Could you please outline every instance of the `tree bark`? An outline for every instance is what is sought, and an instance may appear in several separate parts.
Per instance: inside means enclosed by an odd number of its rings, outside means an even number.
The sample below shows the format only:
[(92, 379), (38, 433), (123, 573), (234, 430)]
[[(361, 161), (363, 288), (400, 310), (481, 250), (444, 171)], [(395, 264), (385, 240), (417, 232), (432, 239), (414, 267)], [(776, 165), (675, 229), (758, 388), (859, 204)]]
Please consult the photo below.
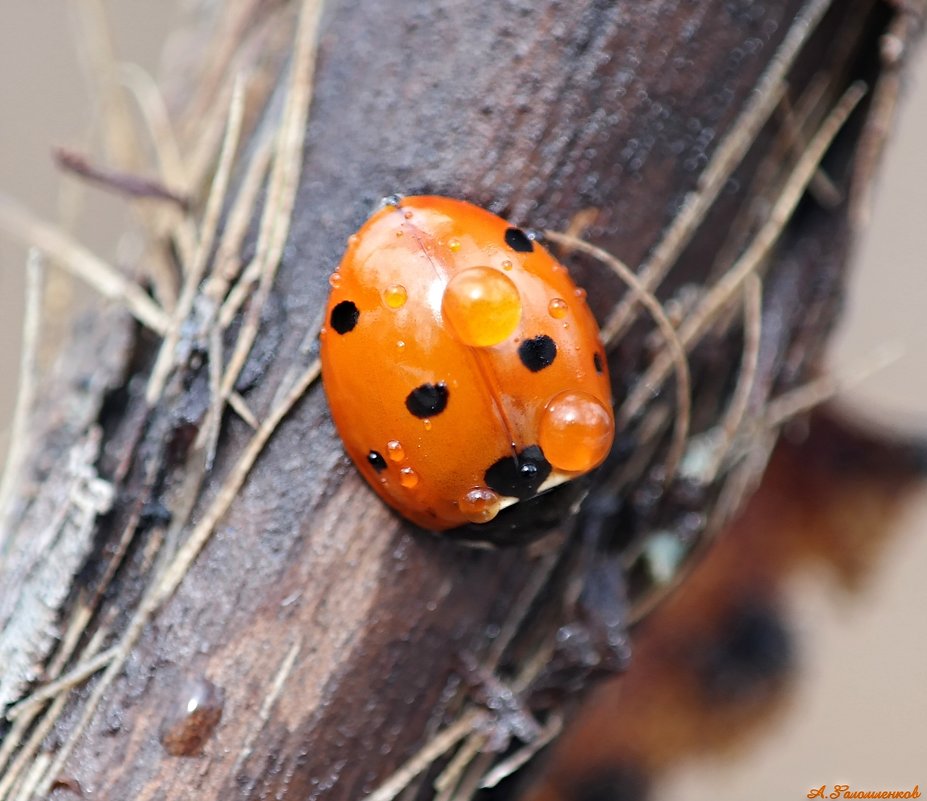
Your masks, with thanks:
[[(469, 715), (477, 742), (489, 716), (460, 666), (471, 655), (514, 686), (543, 727), (573, 706), (573, 688), (552, 707), (536, 705), (531, 668), (576, 614), (577, 587), (591, 537), (626, 568), (633, 608), (645, 609), (654, 587), (650, 545), (669, 532), (686, 558), (713, 536), (757, 480), (782, 419), (769, 416), (770, 401), (810, 380), (840, 305), (850, 241), (897, 95), (898, 69), (915, 29), (913, 9), (864, 0), (835, 4), (811, 0), (604, 2), (409, 3), (344, 0), (327, 8), (319, 20), (318, 53), (292, 51), (297, 9), (285, 4), (240, 1), (189, 27), (167, 87), (187, 167), (194, 217), (174, 219), (159, 246), (178, 264), (179, 299), (141, 325), (119, 307), (82, 322), (37, 405), (33, 451), (9, 513), (0, 566), (0, 704), (7, 707), (4, 799), (83, 792), (98, 798), (216, 798), (357, 799), (375, 791), (409, 760)], [(345, 242), (383, 195), (435, 193), (470, 199), (532, 229), (573, 229), (633, 267), (653, 263), (662, 246), (674, 255), (657, 297), (676, 304), (683, 322), (757, 237), (826, 116), (859, 80), (869, 91), (845, 122), (773, 253), (749, 271), (763, 277), (756, 357), (735, 444), (709, 481), (687, 468), (673, 481), (664, 481), (677, 399), (671, 377), (627, 424), (609, 461), (589, 482), (521, 507), (518, 527), (552, 528), (535, 546), (478, 551), (410, 528), (376, 500), (344, 457), (312, 369), (320, 309)], [(242, 131), (219, 234), (234, 225), (234, 197), (248, 185), (248, 167), (293, 112), (291, 70), (304, 79), (315, 66), (294, 212), (280, 258), (264, 257), (261, 213), (286, 191), (287, 173), (270, 174), (237, 257), (261, 269), (235, 284), (247, 300), (224, 332), (200, 323), (221, 266), (213, 247), (201, 283), (183, 253), (183, 225), (194, 225), (203, 244), (209, 179), (222, 173), (219, 143), (235, 75), (244, 75)], [(688, 353), (694, 389), (688, 458), (731, 408), (750, 335), (740, 284)], [(214, 460), (209, 445), (218, 339), (226, 370), (251, 318), (261, 326), (233, 390), (265, 427), (256, 432), (231, 409), (223, 413)], [(624, 403), (660, 349), (641, 315), (609, 352), (617, 399)], [(573, 251), (563, 256), (603, 322), (628, 295), (607, 267)], [(432, 797), (431, 783), (454, 749), (433, 754), (405, 778), (415, 797)], [(665, 235), (714, 188), (719, 195), (673, 254)], [(39, 703), (22, 700), (51, 680), (88, 665), (87, 676)], [(177, 332), (160, 392), (151, 393), (162, 339)], [(304, 3), (297, 45), (312, 33), (313, 3)], [(200, 298), (182, 316), (185, 284)], [(475, 756), (482, 772), (494, 761)]]

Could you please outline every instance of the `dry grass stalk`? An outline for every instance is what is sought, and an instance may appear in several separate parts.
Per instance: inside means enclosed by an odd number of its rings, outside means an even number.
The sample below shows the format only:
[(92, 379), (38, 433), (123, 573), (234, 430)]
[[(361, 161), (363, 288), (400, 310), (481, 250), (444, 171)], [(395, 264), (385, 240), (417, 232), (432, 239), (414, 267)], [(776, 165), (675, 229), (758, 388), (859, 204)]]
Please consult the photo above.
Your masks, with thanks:
[(106, 298), (118, 302), (141, 323), (161, 336), (167, 331), (169, 319), (165, 312), (135, 283), (124, 277), (103, 260), (58, 228), (39, 219), (11, 198), (0, 194), (0, 226), (9, 236), (37, 249), (48, 256), (50, 261), (86, 283)]
[[(747, 277), (758, 270), (779, 238), (827, 149), (866, 92), (864, 84), (856, 83), (849, 88), (833, 109), (809, 143), (788, 179), (763, 226), (745, 251), (729, 270), (713, 285), (703, 299), (678, 328), (679, 339), (687, 350), (691, 349), (710, 328), (717, 316), (730, 301)], [(632, 407), (642, 407), (650, 394), (662, 385), (674, 363), (670, 355), (664, 352), (656, 358), (625, 402)]]
[[(753, 98), (717, 149), (700, 177), (697, 188), (691, 192), (650, 256), (639, 268), (638, 277), (649, 292), (654, 292), (691, 239), (735, 168), (742, 160), (785, 93), (785, 80), (803, 46), (831, 4), (833, 0), (816, 0), (806, 7), (790, 28), (770, 65), (758, 82)], [(631, 321), (630, 315), (637, 298), (630, 296), (615, 307), (603, 327), (603, 338), (607, 346), (613, 345)]]
[[(657, 299), (630, 269), (614, 256), (601, 249), (574, 237), (548, 230), (545, 235), (555, 242), (566, 244), (574, 249), (592, 256), (608, 266), (631, 291), (639, 303), (645, 307), (659, 328), (664, 338), (668, 355), (675, 370), (676, 380), (676, 414), (673, 436), (666, 459), (665, 468), (666, 484), (672, 481), (683, 455), (689, 430), (691, 407), (691, 382), (685, 350), (672, 323)], [(617, 413), (616, 423), (619, 427), (625, 426), (640, 412), (646, 401), (642, 393), (633, 402), (629, 399)]]

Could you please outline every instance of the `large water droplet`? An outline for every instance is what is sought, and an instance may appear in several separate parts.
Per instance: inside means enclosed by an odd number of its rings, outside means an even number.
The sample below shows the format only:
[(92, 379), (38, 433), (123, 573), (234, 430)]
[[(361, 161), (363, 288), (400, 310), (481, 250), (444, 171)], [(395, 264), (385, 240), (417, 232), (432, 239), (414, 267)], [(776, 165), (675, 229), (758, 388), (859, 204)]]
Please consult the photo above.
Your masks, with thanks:
[(539, 423), (539, 443), (547, 460), (557, 469), (567, 472), (586, 472), (602, 462), (610, 450), (614, 436), (614, 419), (611, 409), (596, 397), (584, 392), (570, 390), (559, 393), (550, 400), (543, 411)]
[(453, 333), (463, 344), (479, 347), (486, 347), (499, 344), (511, 336), (520, 322), (522, 311), (522, 302), (517, 288), (510, 278), (500, 271), (490, 267), (473, 267), (456, 274), (447, 284), (442, 300), (442, 312)]

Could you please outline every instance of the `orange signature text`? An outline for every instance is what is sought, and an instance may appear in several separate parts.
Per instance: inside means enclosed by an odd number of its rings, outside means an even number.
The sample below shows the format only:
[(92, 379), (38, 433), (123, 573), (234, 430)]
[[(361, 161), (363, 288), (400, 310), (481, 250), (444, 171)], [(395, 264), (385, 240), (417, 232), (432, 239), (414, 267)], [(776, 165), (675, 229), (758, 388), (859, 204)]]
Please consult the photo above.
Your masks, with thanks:
[(908, 790), (890, 789), (873, 790), (867, 789), (856, 789), (847, 784), (838, 784), (830, 788), (826, 785), (822, 785), (818, 788), (813, 788), (806, 794), (809, 799), (819, 798), (834, 799), (901, 799), (920, 798), (919, 784)]

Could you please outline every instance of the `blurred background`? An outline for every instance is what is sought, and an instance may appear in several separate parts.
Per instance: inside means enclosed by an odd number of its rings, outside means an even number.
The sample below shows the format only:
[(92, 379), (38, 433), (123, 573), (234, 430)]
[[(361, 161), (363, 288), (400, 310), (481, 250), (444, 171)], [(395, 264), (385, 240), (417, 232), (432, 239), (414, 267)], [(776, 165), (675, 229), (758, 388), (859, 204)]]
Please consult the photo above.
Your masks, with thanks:
[[(751, 738), (734, 752), (690, 761), (668, 776), (656, 795), (681, 801), (804, 798), (810, 787), (847, 783), (861, 789), (906, 789), (919, 782), (927, 793), (927, 638), (925, 633), (927, 542), (927, 492), (922, 492), (908, 506), (899, 524), (900, 530), (863, 587), (851, 595), (833, 581), (810, 571), (792, 577), (788, 595), (791, 619), (798, 628), (800, 673), (786, 708), (761, 736)], [(853, 376), (882, 349), (899, 347), (903, 355), (841, 396), (841, 406), (900, 431), (927, 434), (927, 178), (927, 60), (922, 53), (912, 63), (900, 113), (876, 187), (870, 227), (859, 242), (845, 317), (831, 350), (830, 367), (839, 375)], [(119, 201), (60, 176), (50, 156), (53, 146), (67, 146), (86, 153), (94, 140), (95, 109), (87, 94), (86, 65), (74, 46), (73, 5), (54, 0), (32, 0), (27, 3), (6, 3), (0, 35), (0, 191), (16, 198), (44, 217), (61, 223), (96, 252), (119, 263), (117, 236), (126, 219)], [(19, 369), (25, 250), (0, 236), (0, 386), (0, 459), (5, 452)], [(117, 54), (156, 75), (169, 29), (181, 18), (176, 3), (124, 0), (106, 3)], [(61, 288), (65, 302), (82, 296)], [(84, 0), (83, 6), (100, 7), (101, 0)]]

